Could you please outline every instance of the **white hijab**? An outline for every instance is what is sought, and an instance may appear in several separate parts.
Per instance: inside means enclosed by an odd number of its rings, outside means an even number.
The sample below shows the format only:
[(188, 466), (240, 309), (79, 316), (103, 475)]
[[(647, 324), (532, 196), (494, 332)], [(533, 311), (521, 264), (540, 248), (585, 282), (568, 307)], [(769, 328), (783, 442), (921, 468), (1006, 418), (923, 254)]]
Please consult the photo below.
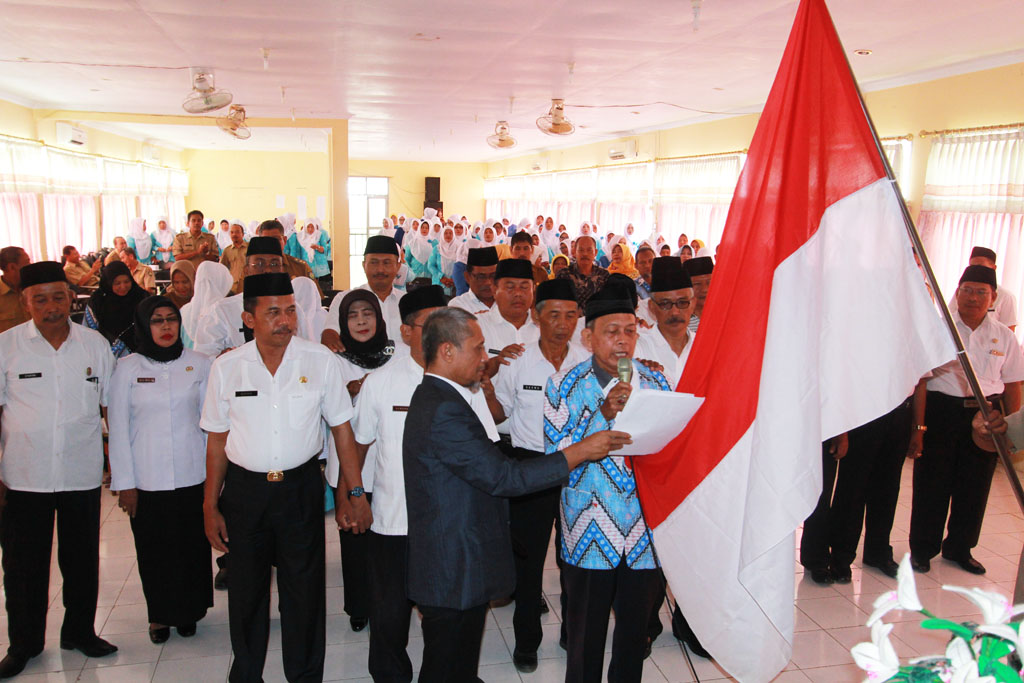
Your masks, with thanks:
[(145, 219), (138, 217), (130, 219), (128, 235), (134, 240), (136, 255), (139, 261), (145, 261), (149, 258), (152, 248), (152, 243), (150, 237), (145, 228)]
[[(307, 277), (297, 277), (292, 280), (292, 284), (298, 315), (298, 335), (306, 340), (319, 342), (321, 333), (325, 325), (328, 314), (323, 308), (316, 284)], [(307, 218), (307, 223), (311, 221)]]
[(245, 236), (247, 240), (251, 239), (252, 237), (256, 236), (256, 232), (261, 221), (253, 220), (249, 222), (248, 226), (244, 226), (245, 228)]
[(227, 267), (217, 262), (209, 261), (203, 261), (196, 272), (193, 297), (181, 310), (182, 323), (188, 336), (194, 340), (201, 321), (206, 315), (212, 311), (214, 306), (229, 293), (233, 282), (233, 277)]
[[(314, 253), (313, 246), (319, 244), (322, 229), (318, 218), (308, 218), (300, 230), (296, 233), (298, 242), (303, 248), (308, 256), (307, 260), (311, 263), (314, 259)], [(311, 224), (315, 227), (312, 234), (308, 234), (307, 227)]]
[(406, 234), (403, 244), (408, 246), (412, 256), (418, 261), (424, 265), (428, 263), (433, 250), (433, 243), (430, 241), (429, 236), (425, 237), (420, 232), (425, 222), (421, 222), (419, 227), (416, 231)]
[[(175, 237), (175, 233), (170, 227), (166, 216), (162, 216), (155, 219), (156, 228), (153, 234), (154, 237), (161, 247), (166, 248), (172, 246)], [(162, 220), (167, 227), (163, 230), (159, 229), (159, 224)]]
[(388, 237), (395, 238), (396, 234), (396, 230), (390, 218), (384, 218), (383, 221), (383, 226), (379, 234)]
[[(455, 236), (453, 227), (445, 227), (442, 231), (442, 236), (438, 244), (438, 248), (440, 257), (443, 274), (448, 277), (451, 277), (454, 264), (460, 260), (461, 253), (464, 249), (464, 243), (458, 240)], [(450, 242), (445, 241), (444, 237), (447, 232), (452, 232), (452, 238)]]

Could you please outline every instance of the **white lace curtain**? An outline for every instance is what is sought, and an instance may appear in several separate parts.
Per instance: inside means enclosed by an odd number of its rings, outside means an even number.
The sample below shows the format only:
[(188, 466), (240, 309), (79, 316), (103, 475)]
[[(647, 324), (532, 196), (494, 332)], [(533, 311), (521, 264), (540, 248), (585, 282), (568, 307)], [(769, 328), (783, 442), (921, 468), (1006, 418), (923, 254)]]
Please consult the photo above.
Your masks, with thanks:
[[(926, 251), (936, 273), (944, 298), (950, 299), (974, 245), (992, 248), (998, 255), (997, 272), (1001, 285), (1017, 295), (1019, 304), (1024, 302), (1024, 263), (1021, 258), (1024, 248), (1024, 128), (983, 134), (942, 136), (935, 139), (929, 156), (921, 214), (918, 223)], [(1018, 319), (1024, 319), (1023, 310), (1018, 310)]]
[(44, 212), (44, 224), (46, 228), (46, 245), (48, 257), (52, 260), (59, 260), (64, 246), (69, 245), (74, 246), (83, 254), (96, 250), (98, 246), (96, 230), (97, 221), (95, 197), (87, 195), (53, 194), (45, 194), (43, 198)]
[(720, 240), (736, 184), (745, 159), (743, 154), (724, 155), (664, 161), (657, 165), (655, 175), (655, 200), (657, 207), (657, 222), (659, 232), (675, 251), (679, 236), (685, 233), (689, 241), (700, 239), (708, 246), (714, 247)]
[(0, 192), (0, 246), (19, 246), (25, 249), (33, 261), (41, 260), (42, 252), (39, 236), (39, 226), (38, 195), (28, 192)]

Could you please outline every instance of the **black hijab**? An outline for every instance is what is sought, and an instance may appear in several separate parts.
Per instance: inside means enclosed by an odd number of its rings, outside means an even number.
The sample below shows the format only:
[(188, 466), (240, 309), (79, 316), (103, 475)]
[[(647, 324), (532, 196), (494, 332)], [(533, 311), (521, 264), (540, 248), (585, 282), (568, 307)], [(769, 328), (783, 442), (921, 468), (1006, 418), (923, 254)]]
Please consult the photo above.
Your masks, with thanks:
[[(98, 330), (112, 345), (120, 338), (130, 350), (135, 351), (135, 338), (131, 331), (135, 321), (135, 311), (138, 304), (151, 295), (136, 283), (130, 270), (123, 262), (116, 261), (102, 268), (99, 288), (90, 297), (89, 306), (98, 324)], [(115, 279), (122, 275), (128, 276), (132, 288), (123, 296), (119, 296), (113, 292), (112, 286)]]
[[(180, 322), (181, 318), (180, 310), (169, 298), (162, 296), (151, 296), (140, 302), (135, 311), (135, 352), (145, 356), (157, 362), (169, 362), (179, 358), (183, 351)], [(179, 320), (179, 336), (171, 347), (160, 347), (153, 338), (150, 321), (155, 310), (162, 307), (167, 307), (173, 309)]]
[[(371, 290), (353, 289), (343, 298), (339, 308), (339, 318), (340, 336), (345, 349), (340, 355), (357, 366), (368, 369), (374, 369), (386, 363), (394, 355), (394, 344), (388, 338), (386, 325), (378, 298)], [(349, 332), (347, 321), (350, 307), (357, 301), (364, 301), (370, 304), (376, 316), (376, 332), (372, 338), (364, 342), (356, 341)]]

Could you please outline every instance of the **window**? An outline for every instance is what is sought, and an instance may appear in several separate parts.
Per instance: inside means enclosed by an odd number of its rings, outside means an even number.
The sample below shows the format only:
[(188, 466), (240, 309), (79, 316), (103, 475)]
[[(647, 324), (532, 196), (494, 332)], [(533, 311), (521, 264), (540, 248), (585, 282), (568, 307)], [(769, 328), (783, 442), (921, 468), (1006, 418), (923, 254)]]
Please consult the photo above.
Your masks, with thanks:
[(388, 214), (389, 179), (385, 177), (368, 177), (350, 176), (348, 180), (349, 220), (350, 288), (365, 284), (366, 280), (362, 268), (363, 253), (368, 236), (375, 233), (383, 226), (383, 220)]
[(912, 140), (905, 138), (891, 138), (881, 140), (882, 146), (891, 166), (904, 198), (909, 198), (910, 167), (912, 148)]

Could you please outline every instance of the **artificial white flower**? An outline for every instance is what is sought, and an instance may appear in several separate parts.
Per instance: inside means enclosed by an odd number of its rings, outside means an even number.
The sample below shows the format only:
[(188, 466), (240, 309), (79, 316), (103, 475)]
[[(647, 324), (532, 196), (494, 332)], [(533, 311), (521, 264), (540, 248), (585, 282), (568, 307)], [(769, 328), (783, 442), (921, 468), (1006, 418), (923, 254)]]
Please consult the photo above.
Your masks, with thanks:
[(967, 589), (956, 586), (943, 585), (943, 590), (959, 593), (974, 603), (981, 609), (984, 622), (989, 625), (1006, 624), (1012, 617), (1024, 612), (1024, 604), (1013, 606), (1009, 600), (1001, 594), (993, 591), (987, 591), (976, 588)]
[(970, 645), (962, 638), (956, 637), (951, 640), (947, 646), (945, 656), (949, 659), (951, 668), (958, 670), (962, 667), (970, 665), (975, 665), (975, 658)]
[(896, 608), (913, 611), (919, 611), (924, 608), (917, 595), (916, 584), (910, 558), (910, 553), (904, 555), (899, 567), (897, 579), (897, 590), (888, 592), (882, 595), (873, 603), (874, 611), (866, 623), (871, 627), (890, 611)]
[(858, 667), (867, 672), (869, 681), (885, 681), (899, 672), (900, 662), (888, 636), (894, 625), (877, 622), (871, 628), (872, 642), (859, 643), (850, 650)]
[(997, 683), (995, 677), (990, 675), (980, 676), (978, 672), (977, 663), (973, 661), (955, 669), (952, 677), (950, 683)]
[(978, 631), (994, 635), (1009, 641), (1017, 651), (1021, 651), (1024, 646), (1024, 634), (1019, 633), (1009, 626), (1005, 624), (983, 624), (977, 628)]

